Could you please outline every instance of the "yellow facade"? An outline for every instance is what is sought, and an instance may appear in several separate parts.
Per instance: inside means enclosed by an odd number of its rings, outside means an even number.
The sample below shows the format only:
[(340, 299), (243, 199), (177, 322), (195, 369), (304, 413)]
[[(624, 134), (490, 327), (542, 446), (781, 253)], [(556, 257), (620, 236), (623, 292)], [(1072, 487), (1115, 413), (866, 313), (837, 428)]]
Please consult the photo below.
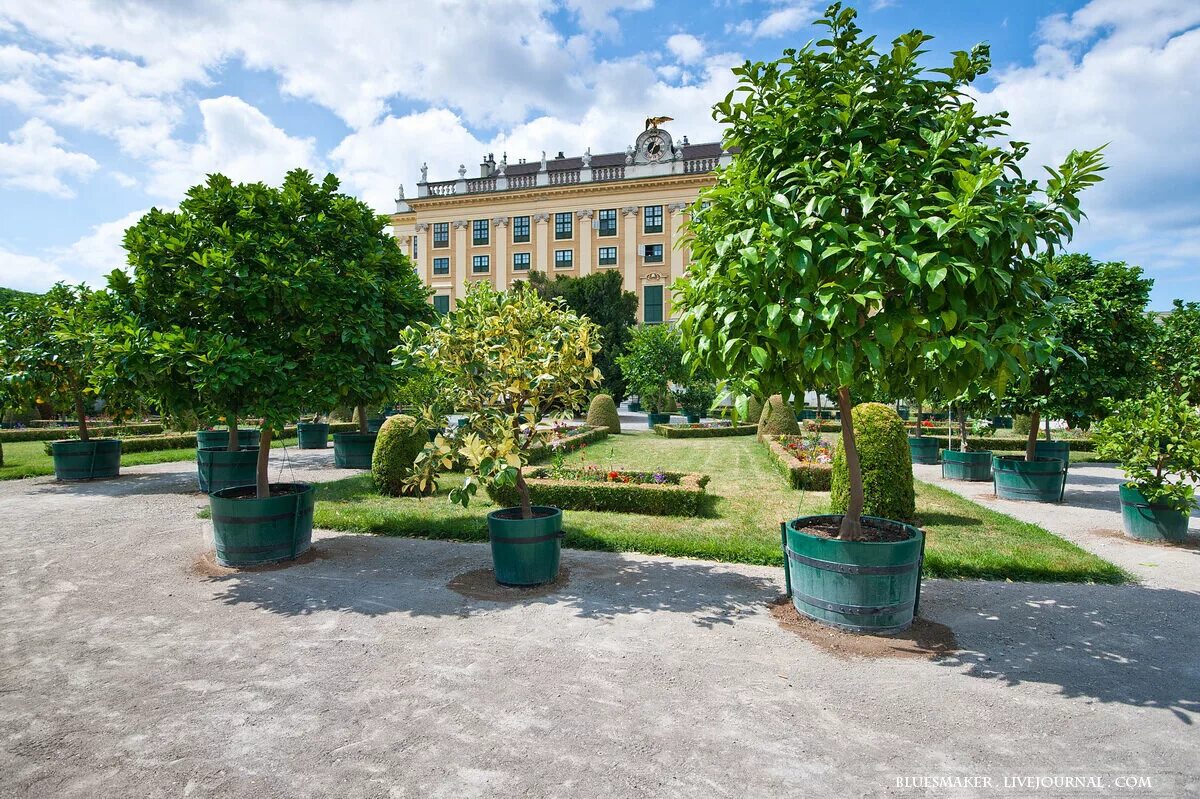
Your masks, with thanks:
[[(440, 191), (397, 203), (398, 211), (392, 217), (394, 233), (425, 283), (449, 309), (471, 281), (486, 280), (502, 291), (534, 270), (550, 275), (584, 276), (594, 272), (614, 270), (622, 274), (625, 289), (636, 293), (639, 299), (638, 321), (646, 321), (647, 299), (653, 316), (659, 290), (662, 298), (662, 322), (671, 319), (669, 284), (683, 273), (689, 258), (686, 246), (678, 246), (689, 211), (700, 190), (714, 181), (710, 170), (718, 158), (686, 162), (679, 147), (675, 163), (648, 164), (640, 169), (635, 163), (614, 173), (594, 170), (602, 175), (642, 175), (622, 178), (579, 181), (580, 170), (561, 169), (555, 184), (555, 169), (543, 159), (537, 186), (531, 174), (512, 177), (518, 188), (496, 189), (496, 178), (466, 181), (460, 168), (459, 193), (439, 192), (452, 183), (418, 185), (422, 192)], [(615, 233), (601, 226), (601, 214), (617, 219)], [(661, 208), (661, 232), (649, 227)], [(528, 218), (528, 241), (521, 240), (523, 218)], [(647, 244), (661, 246), (661, 261), (656, 250), (646, 251)], [(486, 243), (476, 241), (476, 233), (486, 232)], [(583, 175), (592, 177), (585, 161)]]

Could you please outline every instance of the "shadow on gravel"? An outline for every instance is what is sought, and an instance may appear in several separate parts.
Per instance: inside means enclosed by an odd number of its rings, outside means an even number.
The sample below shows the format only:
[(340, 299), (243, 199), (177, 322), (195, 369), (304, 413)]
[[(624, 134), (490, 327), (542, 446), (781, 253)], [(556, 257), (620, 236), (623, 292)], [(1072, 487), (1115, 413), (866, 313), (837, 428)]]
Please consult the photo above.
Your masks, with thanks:
[(330, 611), (358, 613), (373, 616), (397, 612), (415, 616), (462, 617), (494, 612), (500, 607), (566, 605), (581, 618), (609, 619), (622, 615), (663, 611), (693, 614), (697, 625), (712, 628), (753, 614), (778, 594), (779, 584), (769, 577), (753, 577), (728, 570), (717, 563), (632, 560), (620, 555), (587, 555), (564, 549), (562, 563), (570, 570), (570, 581), (553, 592), (508, 598), (502, 603), (459, 595), (447, 587), (448, 581), (471, 570), (490, 567), (490, 554), (486, 545), (358, 535), (340, 535), (313, 542), (322, 555), (311, 562), (268, 571), (245, 571), (203, 578), (220, 586), (214, 598), (228, 605), (248, 604), (279, 615), (298, 616)]
[(87, 481), (59, 481), (49, 478), (31, 485), (28, 494), (48, 494), (111, 497), (115, 498), (138, 495), (179, 494), (193, 493), (200, 497), (195, 466), (191, 465), (190, 470), (179, 472), (159, 472), (123, 473), (116, 478)]
[(1182, 724), (1193, 725), (1200, 716), (1200, 637), (1196, 633), (1196, 620), (1200, 615), (1200, 593), (1132, 586), (953, 583), (938, 580), (940, 590), (929, 591), (928, 611), (956, 631), (962, 651), (942, 664), (966, 668), (969, 676), (1003, 681), (1009, 685), (1034, 682), (1058, 687), (1061, 695), (1170, 711)]

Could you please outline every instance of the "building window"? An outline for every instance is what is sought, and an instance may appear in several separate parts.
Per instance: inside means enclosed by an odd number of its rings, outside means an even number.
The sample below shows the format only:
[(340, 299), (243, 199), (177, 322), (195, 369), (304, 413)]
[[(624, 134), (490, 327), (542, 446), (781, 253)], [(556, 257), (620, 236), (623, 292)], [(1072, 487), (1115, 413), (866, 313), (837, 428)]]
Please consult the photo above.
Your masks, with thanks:
[(418, 260), (419, 252), (418, 246), (419, 242), (419, 238), (415, 235), (412, 239), (412, 258), (414, 261)]
[(530, 240), (530, 216), (516, 216), (512, 220), (513, 243), (528, 243)]
[(489, 224), (487, 219), (482, 220), (472, 220), (472, 243), (477, 246), (489, 244), (490, 239), (489, 234)]
[(447, 257), (439, 257), (433, 259), (433, 273), (435, 276), (440, 275), (450, 275), (450, 259)]
[(663, 263), (663, 245), (659, 244), (644, 245), (644, 263)]
[(598, 264), (601, 266), (612, 266), (617, 264), (617, 247), (600, 247), (598, 253)]
[(571, 212), (555, 213), (555, 239), (560, 240), (573, 238), (573, 216)]
[(663, 206), (659, 205), (644, 207), (644, 233), (661, 233), (663, 229)]
[(567, 269), (573, 267), (573, 250), (555, 250), (554, 263), (556, 269)]
[(449, 246), (449, 222), (442, 223), (433, 223), (433, 247), (438, 248), (444, 248)]
[(663, 321), (664, 302), (662, 285), (644, 285), (643, 290), (643, 322), (649, 324), (657, 324)]
[(529, 253), (514, 253), (512, 265), (513, 271), (528, 271), (530, 267), (531, 257)]
[(616, 209), (602, 209), (599, 211), (598, 226), (598, 236), (617, 236), (617, 213)]
[(488, 273), (490, 268), (490, 260), (488, 255), (479, 255), (472, 258), (472, 272), (476, 274), (483, 273)]
[(449, 313), (450, 305), (450, 295), (441, 294), (432, 296), (432, 303), (436, 312), (443, 315)]

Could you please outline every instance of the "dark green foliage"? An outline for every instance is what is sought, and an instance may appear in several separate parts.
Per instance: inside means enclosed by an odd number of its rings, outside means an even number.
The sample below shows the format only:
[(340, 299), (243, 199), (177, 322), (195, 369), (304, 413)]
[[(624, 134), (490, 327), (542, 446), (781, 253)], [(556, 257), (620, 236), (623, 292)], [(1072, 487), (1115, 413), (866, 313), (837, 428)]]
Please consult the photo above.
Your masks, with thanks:
[(0, 313), (20, 303), (36, 296), (34, 294), (0, 286)]
[(789, 485), (796, 490), (829, 491), (831, 487), (831, 477), (832, 469), (830, 464), (802, 462), (781, 445), (779, 439), (771, 437), (762, 439), (767, 446), (771, 462), (788, 480)]
[[(0, 430), (0, 442), (37, 441), (51, 441), (77, 437), (77, 430), (64, 427), (9, 429)], [(140, 423), (120, 425), (89, 425), (90, 433), (102, 437), (123, 437), (161, 434), (164, 430), (162, 423)]]
[(675, 405), (675, 398), (670, 388), (670, 384), (686, 379), (688, 375), (682, 364), (683, 354), (678, 331), (667, 325), (644, 325), (634, 329), (626, 353), (616, 358), (627, 384), (628, 390), (638, 395), (643, 411), (650, 413), (672, 412)]
[(529, 276), (529, 284), (546, 299), (561, 297), (572, 310), (591, 319), (600, 328), (602, 348), (594, 357), (594, 363), (604, 376), (601, 388), (619, 404), (626, 396), (627, 382), (615, 359), (625, 352), (631, 336), (630, 329), (636, 324), (637, 296), (634, 292), (623, 290), (623, 276), (615, 271), (604, 271), (581, 277), (558, 275), (553, 279), (540, 272), (532, 272)]
[[(674, 475), (681, 478), (680, 484), (648, 485), (555, 479), (550, 476), (550, 469), (530, 470), (527, 479), (533, 504), (557, 507), (567, 510), (583, 510), (663, 516), (704, 516), (710, 514), (716, 497), (705, 493), (704, 488), (709, 479), (707, 475)], [(500, 487), (489, 485), (488, 492), (493, 501), (508, 508), (516, 504), (517, 496), (515, 488), (508, 486)]]
[(760, 437), (798, 434), (800, 431), (793, 408), (778, 393), (769, 398), (760, 415), (758, 426), (758, 433)]
[(606, 429), (608, 433), (616, 435), (621, 433), (621, 426), (619, 414), (613, 397), (607, 394), (599, 394), (590, 401), (585, 423), (590, 427)]
[(655, 433), (668, 439), (685, 438), (708, 438), (753, 435), (757, 434), (759, 427), (755, 424), (737, 424), (714, 427), (692, 427), (685, 425), (660, 425), (654, 427)]
[[(147, 452), (155, 452), (175, 449), (194, 448), (197, 443), (197, 437), (195, 432), (171, 433), (157, 435), (138, 435), (121, 438), (122, 446), (122, 453)], [(350, 432), (357, 431), (357, 425), (350, 423), (330, 423), (330, 432)], [(296, 438), (296, 430), (294, 426), (288, 426), (283, 429), (282, 437), (275, 440), (277, 441)], [(111, 437), (104, 428), (95, 431), (99, 437)], [(47, 455), (51, 454), (51, 441), (45, 441), (44, 450)], [(60, 434), (56, 440), (70, 439), (77, 436)]]
[[(915, 498), (911, 458), (905, 425), (892, 407), (876, 403), (866, 403), (854, 407), (852, 414), (864, 486), (864, 515), (902, 521), (911, 520), (915, 514)], [(843, 449), (840, 440), (834, 454), (831, 487), (831, 512), (844, 513), (849, 503), (849, 478)]]
[(1159, 324), (1155, 326), (1151, 357), (1151, 364), (1158, 378), (1159, 384), (1184, 396), (1193, 405), (1200, 405), (1200, 303), (1175, 300), (1171, 311), (1161, 317)]
[(418, 425), (418, 420), (411, 416), (401, 414), (389, 417), (383, 424), (378, 433), (372, 457), (371, 474), (377, 489), (385, 495), (399, 496), (414, 492), (414, 488), (405, 482), (413, 473), (414, 460), (428, 442), (426, 429)]
[(675, 391), (675, 396), (678, 406), (685, 415), (694, 416), (704, 416), (708, 415), (718, 395), (716, 384), (711, 377), (703, 369), (685, 377), (683, 389)]
[(745, 398), (746, 406), (746, 410), (744, 416), (737, 411), (735, 406), (734, 414), (739, 420), (743, 420), (749, 423), (757, 424), (761, 419), (763, 413), (764, 405), (762, 400), (756, 396), (750, 395)]
[(1014, 435), (1027, 436), (1030, 431), (1031, 417), (1027, 414), (1014, 414), (1013, 421), (1012, 431)]

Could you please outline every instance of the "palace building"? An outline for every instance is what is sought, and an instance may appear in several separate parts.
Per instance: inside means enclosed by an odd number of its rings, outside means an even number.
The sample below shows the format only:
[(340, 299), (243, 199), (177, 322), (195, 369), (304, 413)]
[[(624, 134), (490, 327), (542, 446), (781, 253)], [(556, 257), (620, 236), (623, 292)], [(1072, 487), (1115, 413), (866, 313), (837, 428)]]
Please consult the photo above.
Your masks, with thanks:
[(624, 287), (639, 297), (639, 322), (658, 323), (672, 319), (669, 284), (683, 273), (689, 258), (686, 247), (675, 247), (690, 207), (703, 187), (714, 183), (713, 168), (731, 159), (718, 143), (690, 144), (685, 136), (680, 143), (656, 124), (660, 119), (648, 119), (646, 128), (624, 152), (566, 157), (561, 152), (555, 158), (510, 164), (489, 154), (480, 166), (480, 177), (467, 179), (465, 166), (460, 166), (458, 180), (429, 182), (423, 165), (415, 199), (404, 199), (402, 186), (392, 220), (394, 233), (427, 286), (434, 290), (433, 305), (447, 313), (471, 281), (487, 280), (502, 291), (535, 270), (550, 275), (582, 276), (610, 269), (622, 274)]

